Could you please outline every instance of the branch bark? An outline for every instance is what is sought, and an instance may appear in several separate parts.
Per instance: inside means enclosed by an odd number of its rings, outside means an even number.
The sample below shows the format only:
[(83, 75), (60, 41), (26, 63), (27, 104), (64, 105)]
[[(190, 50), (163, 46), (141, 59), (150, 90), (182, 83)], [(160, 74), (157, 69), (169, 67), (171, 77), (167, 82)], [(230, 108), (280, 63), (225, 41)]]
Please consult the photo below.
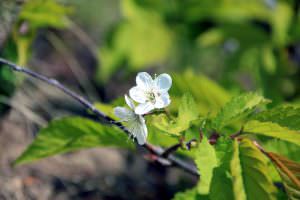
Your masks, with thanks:
[[(106, 122), (115, 126), (124, 131), (128, 135), (130, 134), (129, 130), (119, 122), (116, 121), (99, 110), (89, 101), (83, 97), (74, 92), (67, 88), (55, 79), (49, 78), (36, 72), (30, 70), (17, 65), (7, 60), (0, 58), (0, 63), (10, 67), (14, 71), (19, 72), (44, 82), (57, 88), (81, 104), (87, 109), (91, 111), (97, 118), (105, 120)], [(196, 176), (200, 176), (197, 169), (194, 165), (187, 162), (176, 157), (170, 153), (166, 154), (164, 149), (153, 145), (148, 143), (143, 145), (143, 147), (153, 154), (160, 158), (156, 160), (159, 162), (164, 163), (163, 160), (167, 160), (169, 164), (182, 169), (187, 172), (191, 174)]]

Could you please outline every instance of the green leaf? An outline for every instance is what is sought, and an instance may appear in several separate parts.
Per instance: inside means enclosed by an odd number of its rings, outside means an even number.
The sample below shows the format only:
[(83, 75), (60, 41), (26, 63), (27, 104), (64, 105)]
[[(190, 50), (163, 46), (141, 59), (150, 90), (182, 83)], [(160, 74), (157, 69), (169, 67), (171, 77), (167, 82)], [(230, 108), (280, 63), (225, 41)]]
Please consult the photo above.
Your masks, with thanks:
[(300, 132), (298, 131), (292, 130), (286, 127), (280, 126), (279, 124), (270, 122), (262, 122), (255, 120), (251, 120), (245, 124), (243, 131), (246, 133), (250, 133), (263, 135), (276, 138), (290, 142), (295, 144), (300, 145)]
[(209, 196), (211, 200), (215, 200), (234, 199), (233, 194), (233, 189), (231, 177), (229, 176), (225, 167), (223, 166), (219, 166), (221, 167), (216, 167), (213, 171), (213, 176), (211, 182), (210, 190), (209, 192)]
[(300, 199), (300, 164), (290, 160), (282, 156), (270, 152), (266, 152), (266, 155), (270, 158), (272, 162), (276, 167), (283, 181), (283, 184), (289, 197), (289, 199)]
[(109, 104), (105, 104), (100, 102), (96, 102), (94, 105), (96, 108), (103, 112), (108, 116), (112, 118), (115, 118), (114, 110), (114, 106), (113, 106)]
[(37, 137), (29, 147), (25, 151), (15, 162), (15, 164), (21, 164), (31, 162), (43, 158), (66, 152), (87, 148), (108, 146), (121, 147), (132, 148), (133, 144), (127, 137), (124, 133), (116, 128), (109, 126), (102, 125), (93, 121), (84, 118), (76, 117), (67, 117), (61, 119), (52, 121), (47, 127), (42, 129), (39, 133)]
[(252, 117), (252, 119), (257, 120), (263, 122), (270, 122), (279, 124), (281, 126), (286, 127), (292, 130), (300, 130), (300, 109), (299, 107), (287, 106), (279, 106), (272, 109), (261, 112)]
[(210, 185), (213, 174), (213, 170), (218, 164), (216, 153), (214, 147), (211, 145), (206, 137), (205, 138), (204, 136), (202, 141), (199, 145), (195, 153), (195, 161), (198, 169), (201, 174), (201, 176), (200, 180), (198, 184), (198, 192), (201, 194), (207, 194), (209, 193)]
[(182, 97), (179, 107), (178, 112), (178, 117), (173, 121), (169, 119), (166, 115), (162, 115), (154, 116), (152, 119), (152, 124), (158, 129), (169, 134), (179, 136), (182, 132), (186, 130), (191, 126), (191, 122), (198, 119), (199, 114), (196, 103), (195, 103), (194, 99), (191, 94), (187, 93)]
[(243, 139), (240, 144), (235, 139), (234, 144), (234, 150), (232, 159), (230, 165), (231, 172), (232, 176), (234, 196), (236, 200), (242, 200), (251, 199), (262, 200), (275, 199), (274, 195), (276, 190), (268, 174), (268, 169), (267, 160), (264, 156), (254, 145), (251, 141), (247, 139)]
[(196, 188), (188, 190), (185, 190), (187, 191), (177, 193), (173, 199), (171, 200), (204, 200), (208, 198), (203, 198), (202, 196), (198, 194), (198, 192)]
[(233, 191), (232, 178), (230, 174), (230, 162), (232, 157), (233, 151), (233, 143), (231, 139), (221, 136), (218, 140), (218, 141), (215, 145), (216, 154), (219, 162), (221, 165), (213, 169), (213, 176), (211, 182), (209, 194), (210, 199), (217, 200), (230, 199), (234, 199), (233, 196)]
[(269, 102), (268, 100), (261, 96), (255, 93), (245, 93), (247, 94), (242, 94), (238, 96), (234, 97), (226, 104), (212, 121), (213, 125), (215, 129), (220, 131), (223, 127), (231, 123), (236, 120), (238, 120), (244, 117), (255, 110), (257, 107), (265, 104)]

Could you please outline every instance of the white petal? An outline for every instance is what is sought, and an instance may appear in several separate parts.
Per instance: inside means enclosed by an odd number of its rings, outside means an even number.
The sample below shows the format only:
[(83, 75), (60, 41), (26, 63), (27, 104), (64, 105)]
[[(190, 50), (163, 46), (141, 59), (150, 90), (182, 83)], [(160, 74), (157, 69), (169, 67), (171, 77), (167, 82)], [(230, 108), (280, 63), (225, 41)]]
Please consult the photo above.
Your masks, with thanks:
[(133, 100), (126, 95), (125, 96), (125, 100), (127, 104), (130, 108), (134, 110), (135, 108), (135, 106)]
[(133, 111), (129, 110), (129, 109), (122, 107), (118, 107), (114, 108), (114, 114), (123, 121), (127, 121), (132, 120), (132, 119), (134, 115)]
[(129, 90), (129, 94), (131, 98), (135, 101), (139, 103), (145, 103), (147, 98), (146, 95), (145, 91), (138, 86), (136, 86), (134, 87)]
[(172, 78), (167, 74), (166, 73), (159, 75), (154, 81), (155, 87), (161, 92), (166, 92), (171, 88), (172, 82)]
[(146, 102), (148, 103), (139, 104), (135, 109), (135, 113), (139, 115), (142, 115), (148, 113), (152, 110), (154, 109), (154, 105), (150, 102)]
[(137, 132), (135, 134), (139, 145), (142, 145), (146, 143), (147, 136), (148, 134), (147, 127), (145, 123), (143, 118), (141, 116), (139, 117), (143, 119), (140, 119), (144, 121), (140, 124), (140, 125)]
[(136, 78), (136, 82), (137, 86), (138, 86), (143, 89), (146, 90), (148, 90), (152, 88), (154, 83), (152, 77), (146, 72), (142, 72), (138, 73), (138, 74)]
[(170, 103), (171, 101), (168, 93), (166, 92), (167, 93), (163, 93), (158, 97), (156, 97), (156, 101), (154, 106), (156, 107), (154, 108), (162, 108), (167, 107)]
[(132, 135), (133, 137), (137, 139), (139, 145), (143, 145), (146, 141), (146, 140), (148, 133), (144, 118), (141, 116), (139, 116), (133, 120), (129, 121), (127, 127), (129, 131)]

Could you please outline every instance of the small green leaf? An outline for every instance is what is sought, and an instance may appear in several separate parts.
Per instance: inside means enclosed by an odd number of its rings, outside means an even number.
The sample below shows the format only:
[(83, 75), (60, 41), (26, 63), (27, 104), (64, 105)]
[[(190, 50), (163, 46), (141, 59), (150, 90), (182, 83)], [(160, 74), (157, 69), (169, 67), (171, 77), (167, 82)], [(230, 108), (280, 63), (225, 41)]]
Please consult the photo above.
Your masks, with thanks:
[(213, 170), (218, 164), (216, 153), (214, 147), (211, 145), (206, 137), (204, 137), (202, 141), (199, 145), (195, 153), (195, 161), (198, 169), (201, 174), (200, 183), (199, 181), (198, 188), (198, 192), (201, 194), (208, 194), (210, 187), (211, 180), (213, 175)]
[(248, 122), (247, 122), (244, 127), (244, 132), (247, 133), (251, 133), (263, 135), (276, 138), (290, 142), (295, 144), (300, 145), (300, 132), (298, 131), (292, 130), (286, 127), (280, 126), (279, 124), (270, 122), (261, 122), (256, 120), (252, 120)]
[(195, 103), (194, 99), (191, 94), (187, 93), (182, 97), (179, 107), (178, 113), (178, 117), (173, 121), (169, 119), (166, 115), (162, 115), (154, 116), (152, 120), (152, 124), (158, 129), (169, 134), (179, 136), (180, 134), (181, 133), (189, 128), (192, 122), (198, 119), (199, 114), (196, 103)]
[(106, 126), (84, 118), (76, 117), (69, 117), (56, 120), (52, 121), (48, 126), (40, 131), (37, 137), (29, 147), (25, 151), (15, 162), (15, 164), (21, 164), (30, 162), (58, 154), (81, 149), (87, 148), (107, 146), (121, 147), (132, 148), (133, 144), (127, 137), (123, 132), (114, 127)]
[(234, 144), (234, 150), (232, 159), (230, 165), (231, 172), (232, 176), (234, 196), (236, 200), (242, 200), (251, 199), (262, 200), (275, 199), (274, 195), (276, 191), (271, 179), (268, 175), (268, 169), (267, 160), (264, 156), (254, 145), (251, 141), (247, 139), (243, 139), (239, 144), (235, 139)]
[(270, 101), (261, 96), (255, 93), (247, 93), (232, 98), (221, 110), (213, 120), (213, 122), (212, 120), (213, 126), (216, 130), (220, 130), (225, 126), (231, 123), (236, 120), (238, 120), (252, 112), (259, 106), (263, 105), (269, 102)]

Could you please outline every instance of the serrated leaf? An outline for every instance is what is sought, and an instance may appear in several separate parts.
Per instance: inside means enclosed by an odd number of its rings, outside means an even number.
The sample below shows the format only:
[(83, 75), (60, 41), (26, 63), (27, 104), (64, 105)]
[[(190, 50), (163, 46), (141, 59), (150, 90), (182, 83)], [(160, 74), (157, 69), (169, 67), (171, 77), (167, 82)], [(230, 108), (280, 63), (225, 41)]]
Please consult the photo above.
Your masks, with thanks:
[(255, 93), (247, 93), (232, 98), (221, 110), (212, 121), (213, 126), (216, 130), (220, 130), (225, 126), (231, 123), (236, 120), (240, 119), (245, 116), (254, 111), (257, 107), (265, 104), (269, 102), (270, 101), (266, 99), (260, 95), (259, 95)]
[(152, 122), (153, 126), (160, 130), (170, 134), (173, 135), (179, 136), (182, 132), (188, 129), (193, 121), (198, 119), (199, 114), (196, 103), (195, 103), (194, 99), (191, 94), (187, 93), (182, 97), (179, 107), (178, 112), (178, 117), (174, 120), (173, 121), (169, 119), (166, 115), (162, 115), (154, 116), (152, 120)]
[(214, 147), (211, 145), (206, 137), (203, 137), (203, 139), (195, 152), (195, 162), (199, 171), (201, 174), (200, 180), (198, 184), (198, 192), (201, 194), (207, 194), (209, 193), (210, 185), (213, 174), (213, 170), (218, 164), (216, 153)]
[(274, 153), (270, 152), (266, 152), (266, 155), (270, 158), (272, 162), (276, 167), (283, 181), (284, 186), (289, 197), (289, 199), (295, 200), (300, 199), (300, 164), (290, 160), (284, 157)]
[(235, 139), (234, 144), (234, 150), (232, 159), (230, 165), (231, 172), (232, 176), (234, 196), (236, 200), (244, 200), (249, 199), (262, 200), (275, 199), (274, 194), (276, 190), (268, 174), (268, 169), (267, 160), (264, 156), (254, 145), (251, 141), (247, 139), (243, 139), (240, 144)]
[(246, 133), (250, 133), (263, 135), (276, 138), (290, 142), (295, 144), (300, 145), (300, 133), (299, 131), (291, 130), (289, 128), (281, 126), (278, 124), (270, 122), (262, 122), (255, 120), (251, 120), (245, 124), (243, 131)]
[(182, 98), (179, 107), (178, 115), (178, 119), (179, 121), (183, 120), (182, 121), (186, 120), (190, 122), (197, 119), (197, 118), (199, 114), (199, 110), (198, 112), (197, 106), (193, 97), (190, 93), (186, 93)]
[(21, 164), (30, 162), (58, 154), (81, 149), (87, 148), (108, 146), (117, 147), (121, 147), (132, 148), (133, 144), (127, 137), (123, 132), (114, 127), (102, 125), (93, 121), (84, 118), (76, 117), (67, 117), (61, 119), (50, 122), (48, 126), (42, 129), (39, 133), (37, 137), (32, 143), (25, 151), (15, 162), (15, 164)]
[(261, 112), (252, 117), (252, 119), (257, 120), (263, 122), (270, 122), (279, 124), (280, 126), (287, 127), (292, 130), (300, 130), (300, 109), (299, 107), (287, 106), (280, 106), (272, 109)]

